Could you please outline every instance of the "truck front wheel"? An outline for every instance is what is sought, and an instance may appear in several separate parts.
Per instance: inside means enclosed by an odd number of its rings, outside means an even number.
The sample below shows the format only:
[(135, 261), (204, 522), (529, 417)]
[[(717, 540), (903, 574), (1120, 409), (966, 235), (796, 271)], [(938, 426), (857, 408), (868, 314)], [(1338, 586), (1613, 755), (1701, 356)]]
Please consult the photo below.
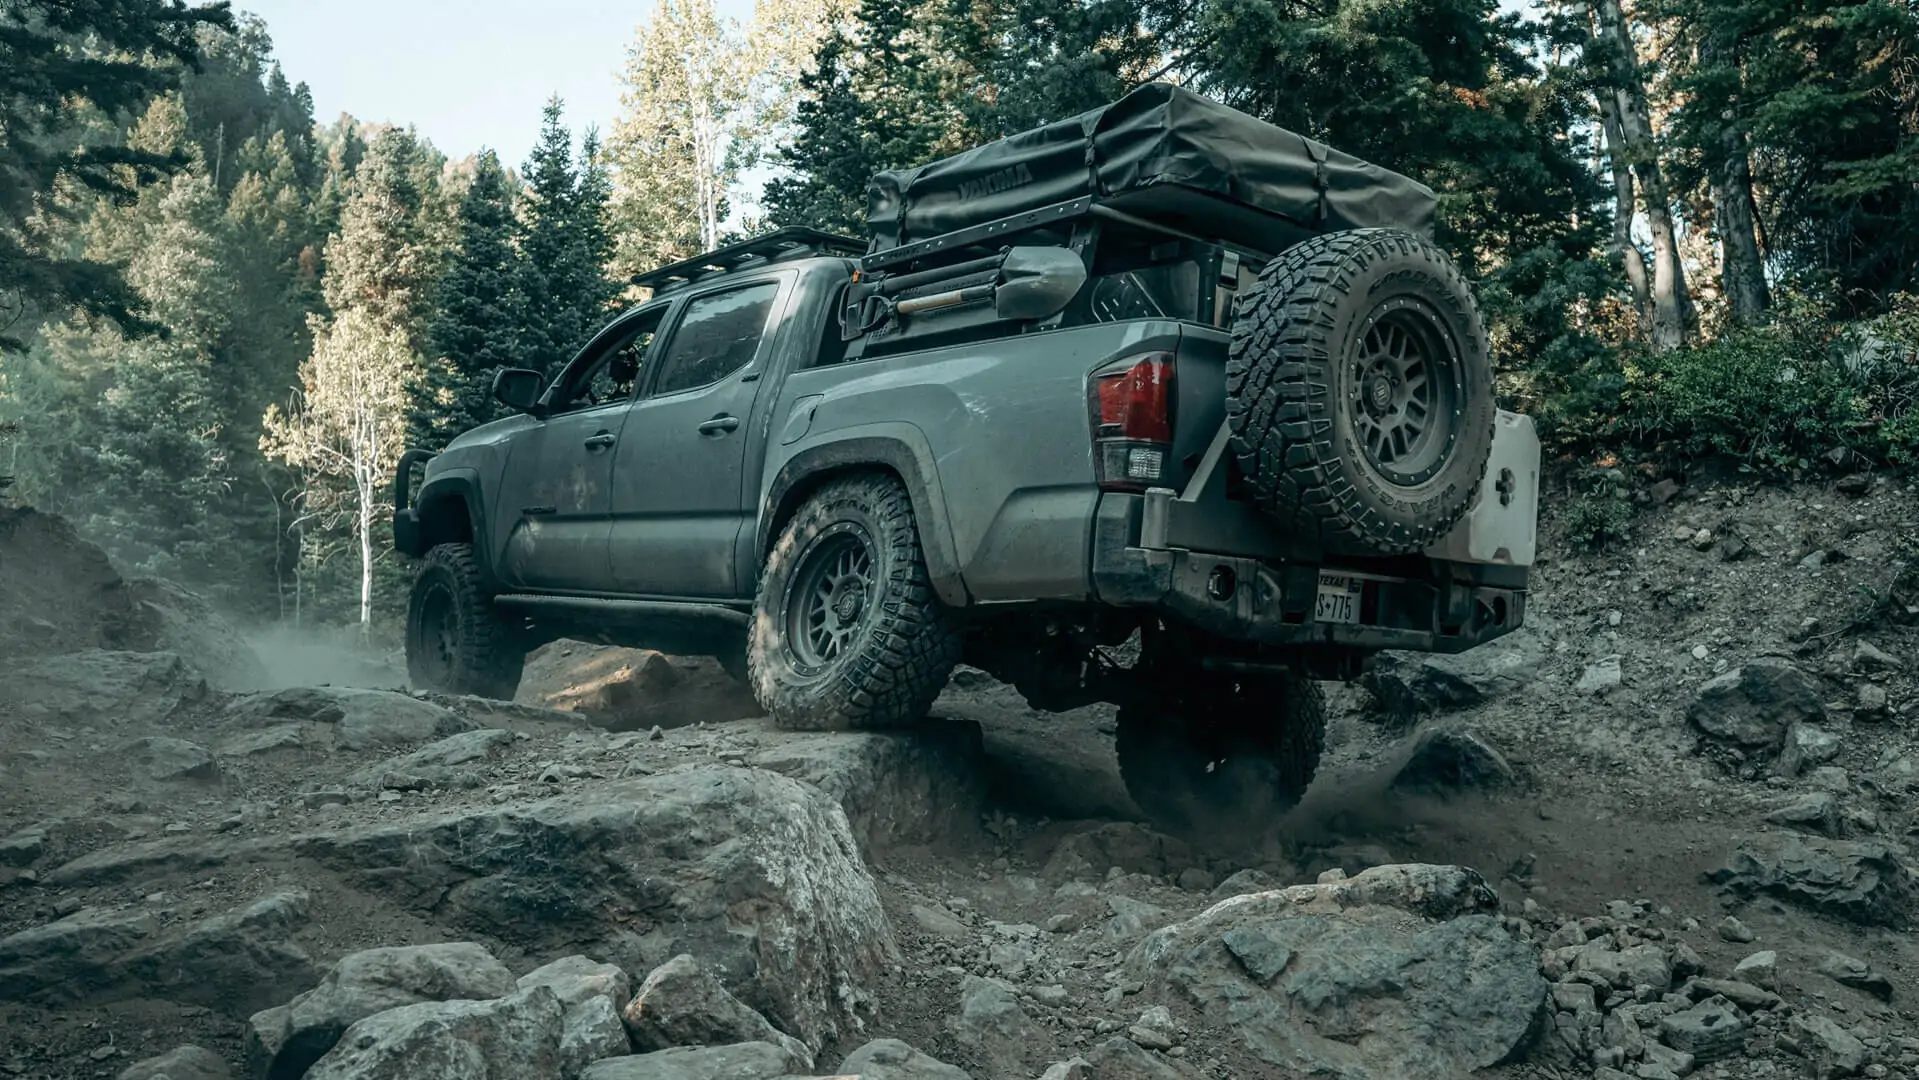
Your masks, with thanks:
[(406, 652), (410, 682), (417, 689), (511, 700), (517, 691), (523, 672), (526, 648), (520, 626), (499, 614), (486, 593), (471, 544), (451, 543), (435, 546), (426, 555), (410, 596), (406, 628)]
[(1326, 720), (1323, 698), (1316, 684), (1288, 673), (1233, 675), (1195, 672), (1190, 683), (1165, 685), (1148, 699), (1128, 703), (1118, 711), (1116, 748), (1121, 775), (1129, 795), (1156, 827), (1184, 838), (1217, 841), (1256, 835), (1299, 801), (1314, 775), (1321, 755)]
[(780, 727), (802, 730), (845, 730), (896, 727), (921, 720), (945, 685), (959, 659), (961, 638), (930, 584), (910, 499), (901, 481), (887, 474), (865, 474), (829, 483), (810, 497), (788, 522), (768, 557), (758, 590), (747, 651), (750, 684), (761, 704)]

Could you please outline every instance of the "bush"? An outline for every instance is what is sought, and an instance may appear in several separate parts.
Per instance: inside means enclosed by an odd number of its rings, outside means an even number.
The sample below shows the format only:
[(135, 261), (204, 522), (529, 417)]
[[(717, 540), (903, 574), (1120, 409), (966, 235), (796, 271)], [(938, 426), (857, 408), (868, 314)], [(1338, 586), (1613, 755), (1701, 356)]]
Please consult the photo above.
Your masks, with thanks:
[(1604, 550), (1616, 544), (1623, 544), (1629, 539), (1633, 512), (1630, 502), (1609, 494), (1577, 496), (1565, 505), (1563, 520), (1567, 542), (1576, 549), (1588, 551)]

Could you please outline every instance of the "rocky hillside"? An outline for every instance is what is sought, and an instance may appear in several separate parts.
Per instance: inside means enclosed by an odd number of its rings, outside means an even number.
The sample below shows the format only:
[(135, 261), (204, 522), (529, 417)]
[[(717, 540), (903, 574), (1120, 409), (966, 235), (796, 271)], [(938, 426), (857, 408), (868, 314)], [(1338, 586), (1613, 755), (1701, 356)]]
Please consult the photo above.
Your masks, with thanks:
[[(0, 540), (0, 877), (0, 1076), (374, 1080), (533, 1076), (594, 1080), (856, 1076), (871, 1080), (1168, 1080), (1255, 1077), (1426, 1078), (1919, 1077), (1919, 971), (1910, 797), (1919, 781), (1919, 634), (1905, 576), (1919, 510), (1913, 493), (1867, 482), (1852, 491), (1661, 487), (1627, 548), (1542, 565), (1529, 629), (1463, 658), (1392, 658), (1364, 686), (1339, 690), (1327, 764), (1304, 804), (1250, 843), (1198, 847), (1139, 825), (1113, 768), (1109, 711), (1041, 716), (979, 672), (961, 671), (925, 730), (901, 736), (778, 732), (709, 666), (561, 642), (541, 656), (517, 705), (324, 685), (241, 693), (209, 684), (204, 649), (158, 628), (114, 638), (94, 616)], [(91, 557), (41, 518), (34, 559)]]

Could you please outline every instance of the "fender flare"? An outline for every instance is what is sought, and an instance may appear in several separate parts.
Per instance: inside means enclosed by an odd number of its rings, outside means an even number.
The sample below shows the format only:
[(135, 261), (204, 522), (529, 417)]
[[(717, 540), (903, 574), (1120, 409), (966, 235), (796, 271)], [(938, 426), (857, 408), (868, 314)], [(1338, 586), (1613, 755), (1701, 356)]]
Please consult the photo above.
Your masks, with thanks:
[(840, 430), (806, 442), (780, 464), (762, 498), (749, 581), (756, 577), (776, 537), (774, 531), (809, 492), (833, 474), (855, 471), (863, 467), (882, 466), (899, 475), (906, 486), (917, 523), (931, 583), (941, 601), (955, 608), (970, 604), (946, 512), (947, 505), (930, 445), (916, 426), (906, 423), (889, 423)]
[(419, 555), (439, 543), (456, 542), (460, 537), (447, 510), (456, 505), (464, 509), (471, 532), (471, 542), (480, 571), (488, 582), (494, 581), (484, 502), (477, 469), (458, 467), (430, 476), (414, 498), (414, 511), (419, 515)]

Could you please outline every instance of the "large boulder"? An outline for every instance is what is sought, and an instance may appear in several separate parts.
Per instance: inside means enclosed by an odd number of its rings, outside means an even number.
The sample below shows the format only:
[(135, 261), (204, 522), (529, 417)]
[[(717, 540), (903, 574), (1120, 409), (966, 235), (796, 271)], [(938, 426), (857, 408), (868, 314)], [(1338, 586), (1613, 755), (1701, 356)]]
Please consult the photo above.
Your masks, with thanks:
[(1324, 883), (1231, 897), (1193, 919), (1156, 931), (1128, 955), (1125, 969), (1154, 996), (1181, 999), (1276, 1067), (1355, 1080), (1461, 1075), (1506, 1061), (1524, 1046), (1548, 992), (1535, 947), (1509, 934), (1492, 914), (1497, 900), (1476, 873), (1458, 867), (1392, 865)]
[(724, 672), (716, 662), (704, 657), (672, 657), (655, 651), (615, 647), (564, 639), (544, 646), (530, 655), (515, 700), (522, 704), (578, 713), (613, 731), (686, 726), (700, 721), (721, 722), (763, 715), (763, 711), (745, 684)]
[[(267, 1080), (296, 1080), (333, 1048), (349, 1028), (367, 1017), (419, 1003), (502, 998), (518, 989), (510, 972), (484, 948), (471, 942), (434, 945), (379, 948), (353, 953), (341, 959), (313, 989), (294, 998), (289, 1004), (257, 1014), (252, 1020), (248, 1052), (251, 1073)], [(554, 1008), (554, 1051), (557, 1055), (560, 1010), (557, 997), (551, 997)]]
[(7, 687), (7, 704), (19, 715), (48, 717), (82, 723), (151, 724), (165, 719), (184, 702), (199, 701), (207, 692), (206, 680), (174, 653), (90, 650), (0, 664), (0, 686)]
[(15, 658), (99, 649), (148, 648), (140, 614), (103, 550), (82, 539), (65, 519), (28, 508), (0, 508), (0, 656)]
[(749, 759), (749, 763), (815, 785), (836, 799), (844, 809), (863, 851), (903, 844), (928, 844), (974, 833), (986, 795), (986, 765), (981, 730), (976, 724), (957, 721), (930, 725), (909, 733), (780, 733)]
[(221, 778), (221, 772), (210, 751), (196, 743), (165, 736), (153, 736), (136, 740), (123, 750), (125, 759), (140, 766), (147, 775), (157, 780), (215, 782)]
[(474, 723), (451, 710), (406, 694), (389, 691), (331, 687), (302, 687), (245, 697), (231, 704), (224, 720), (229, 726), (250, 731), (303, 723), (331, 726), (338, 746), (358, 750), (411, 745), (473, 729)]
[(681, 954), (652, 970), (622, 1013), (633, 1048), (642, 1053), (676, 1047), (761, 1042), (779, 1045), (811, 1068), (812, 1054), (803, 1044), (775, 1028), (764, 1016), (732, 996), (714, 974), (701, 968), (691, 954)]
[(1403, 721), (1422, 714), (1468, 708), (1512, 694), (1534, 682), (1549, 654), (1548, 629), (1530, 612), (1526, 624), (1516, 632), (1464, 653), (1450, 655), (1388, 651), (1380, 653), (1373, 668), (1362, 677), (1362, 685), (1369, 690), (1388, 716)]
[(1693, 725), (1710, 738), (1744, 748), (1770, 751), (1779, 748), (1788, 730), (1796, 723), (1818, 724), (1826, 719), (1826, 710), (1817, 680), (1785, 660), (1761, 657), (1720, 674), (1704, 684), (1687, 706), (1687, 717)]
[(308, 919), (309, 899), (304, 889), (285, 889), (224, 914), (168, 928), (151, 911), (90, 908), (0, 940), (0, 1000), (22, 1000), (46, 1004), (101, 1003), (138, 998), (154, 998), (211, 1008), (238, 1019), (313, 984), (319, 973), (306, 953), (287, 939)]
[(534, 986), (495, 1000), (457, 1000), (421, 1002), (383, 1011), (355, 1022), (305, 1076), (305, 1080), (521, 1080), (538, 1077), (573, 1080), (579, 1073), (563, 1068), (560, 1047), (563, 1008), (550, 987)]
[(347, 783), (357, 786), (378, 786), (413, 787), (451, 784), (460, 769), (470, 768), (499, 755), (520, 737), (515, 731), (495, 728), (482, 728), (448, 736), (408, 753), (357, 771), (348, 777)]
[(532, 802), (423, 809), (355, 828), (251, 839), (203, 838), (141, 842), (97, 851), (47, 872), (47, 883), (67, 887), (200, 874), (214, 867), (298, 858), (350, 888), (469, 932), (511, 942), (529, 952), (560, 953), (590, 939), (603, 959), (630, 970), (648, 970), (683, 952), (703, 958), (741, 1000), (810, 1046), (857, 1037), (875, 1001), (869, 988), (898, 956), (894, 936), (840, 806), (817, 788), (759, 769), (700, 763), (638, 778), (580, 784), (553, 798)]
[(1885, 843), (1820, 840), (1786, 833), (1756, 838), (1735, 851), (1723, 866), (1709, 872), (1707, 878), (1738, 896), (1771, 895), (1857, 923), (1900, 927), (1909, 924), (1914, 912), (1914, 876), (1895, 851)]

